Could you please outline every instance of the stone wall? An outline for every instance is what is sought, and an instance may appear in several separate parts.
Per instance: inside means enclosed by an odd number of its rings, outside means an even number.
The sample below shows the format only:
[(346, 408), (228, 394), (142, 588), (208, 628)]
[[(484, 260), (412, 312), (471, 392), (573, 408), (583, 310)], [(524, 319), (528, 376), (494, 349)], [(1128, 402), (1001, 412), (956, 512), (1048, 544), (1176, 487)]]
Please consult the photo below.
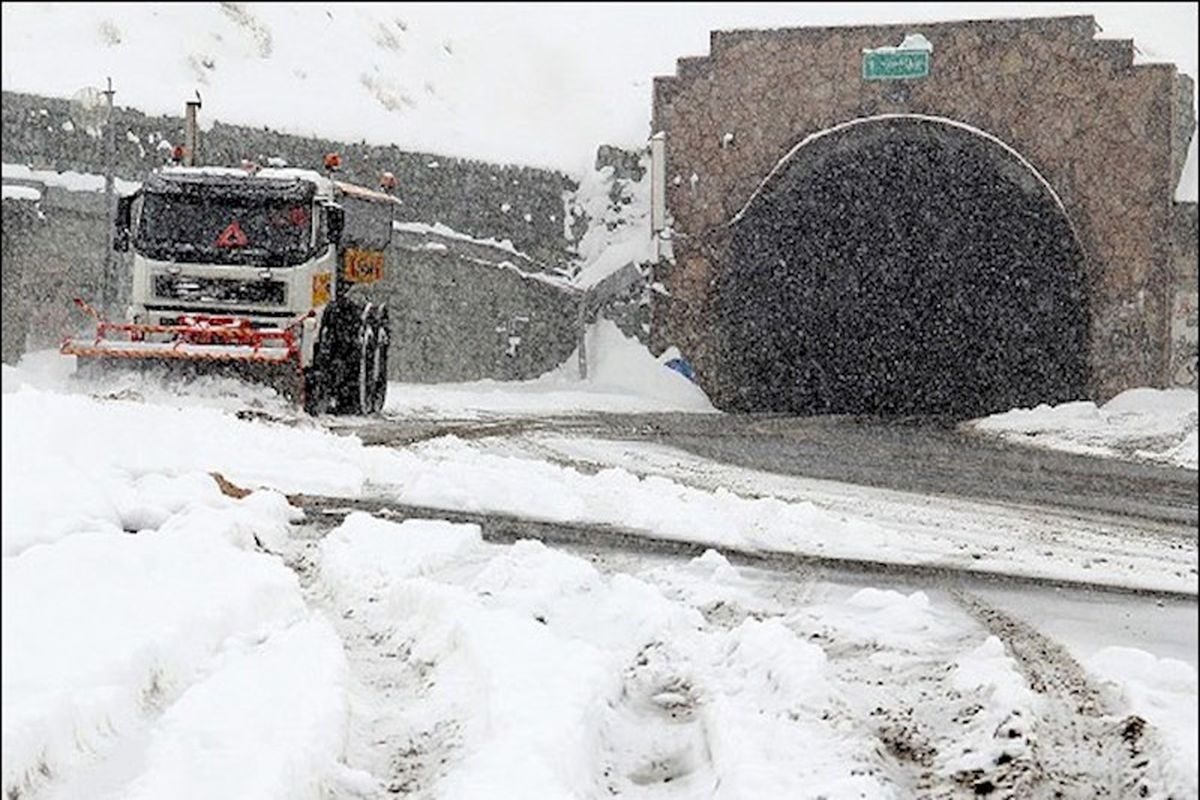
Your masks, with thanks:
[[(741, 210), (767, 175), (806, 137), (850, 120), (885, 114), (928, 115), (968, 124), (1009, 144), (1048, 182), (1065, 207), (1083, 247), (1090, 294), (1090, 395), (1101, 400), (1134, 385), (1164, 385), (1168, 382), (1173, 278), (1170, 261), (1173, 196), (1192, 129), (1192, 85), (1169, 64), (1133, 65), (1133, 42), (1097, 40), (1093, 17), (1081, 17), (761, 31), (717, 31), (711, 35), (709, 56), (679, 59), (675, 76), (655, 78), (653, 129), (667, 135), (667, 203), (675, 234), (675, 264), (658, 275), (671, 293), (654, 310), (657, 344), (676, 343), (697, 360), (702, 381), (709, 381), (712, 316), (709, 297), (715, 280), (728, 266), (723, 237), (729, 221)], [(862, 75), (863, 49), (900, 45), (906, 34), (920, 32), (933, 44), (931, 74), (914, 80), (866, 81)]]
[(2, 248), (0, 252), (0, 355), (4, 363), (14, 364), (25, 351), (30, 319), (29, 306), (24, 300), (23, 283), (29, 260), (20, 256), (28, 250), (28, 240), (35, 235), (37, 227), (41, 221), (36, 202), (32, 200), (5, 197), (2, 202)]
[[(30, 319), (24, 351), (58, 346), (64, 335), (91, 327), (73, 302), (76, 296), (97, 305), (101, 295), (107, 241), (103, 193), (75, 192), (56, 187), (37, 186), (42, 195), (37, 216), (23, 215), (10, 217), (8, 203), (5, 204), (4, 225), (6, 238), (11, 235), (15, 243), (4, 252), (5, 270), (13, 269), (21, 275), (13, 305)], [(129, 302), (129, 255), (114, 252), (118, 308)]]
[[(375, 187), (383, 171), (391, 171), (399, 180), (398, 196), (404, 203), (401, 219), (443, 224), (478, 238), (508, 239), (548, 269), (568, 264), (573, 242), (564, 237), (564, 195), (574, 191), (577, 185), (564, 174), (548, 170), (487, 163), (405, 151), (397, 147), (340, 142), (216, 122), (200, 134), (199, 163), (236, 166), (245, 158), (266, 166), (269, 158), (283, 158), (289, 166), (320, 169), (325, 153), (341, 153), (345, 180)], [(100, 131), (86, 130), (72, 121), (67, 100), (3, 91), (0, 155), (5, 163), (29, 164), (35, 168), (103, 174), (104, 152)], [(119, 177), (137, 181), (169, 160), (171, 147), (183, 142), (183, 118), (174, 116), (150, 116), (133, 109), (116, 106), (115, 171)]]

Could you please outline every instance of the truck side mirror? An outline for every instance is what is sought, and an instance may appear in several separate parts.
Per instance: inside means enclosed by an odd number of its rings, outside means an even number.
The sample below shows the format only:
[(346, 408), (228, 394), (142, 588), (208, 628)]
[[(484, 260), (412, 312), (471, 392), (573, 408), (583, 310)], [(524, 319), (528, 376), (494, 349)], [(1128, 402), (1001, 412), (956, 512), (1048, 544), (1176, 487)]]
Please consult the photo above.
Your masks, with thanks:
[(336, 245), (340, 244), (343, 236), (345, 219), (344, 214), (344, 209), (336, 205), (326, 205), (327, 221), (327, 231), (330, 242)]
[(113, 243), (113, 250), (123, 252), (128, 250), (131, 230), (131, 218), (132, 206), (136, 195), (118, 197), (116, 216), (114, 223), (115, 229)]

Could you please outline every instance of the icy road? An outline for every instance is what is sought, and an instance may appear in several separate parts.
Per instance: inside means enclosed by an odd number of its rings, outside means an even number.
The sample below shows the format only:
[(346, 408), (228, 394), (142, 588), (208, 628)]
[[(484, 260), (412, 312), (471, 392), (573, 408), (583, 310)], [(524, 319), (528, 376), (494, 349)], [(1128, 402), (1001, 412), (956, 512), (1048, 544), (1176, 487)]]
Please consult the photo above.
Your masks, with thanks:
[[(3, 783), (9, 798), (78, 798), (681, 797), (1197, 797), (1197, 594), (1195, 470), (1026, 449), (939, 424), (880, 425), (853, 419), (743, 419), (708, 413), (600, 414), (615, 398), (537, 395), (539, 414), (517, 413), (517, 389), (491, 386), (473, 410), (393, 407), (385, 420), (305, 418), (271, 396), (220, 380), (170, 388), (131, 375), (96, 385), (67, 380), (51, 354), (3, 370)], [(564, 402), (586, 407), (596, 410), (565, 416)]]

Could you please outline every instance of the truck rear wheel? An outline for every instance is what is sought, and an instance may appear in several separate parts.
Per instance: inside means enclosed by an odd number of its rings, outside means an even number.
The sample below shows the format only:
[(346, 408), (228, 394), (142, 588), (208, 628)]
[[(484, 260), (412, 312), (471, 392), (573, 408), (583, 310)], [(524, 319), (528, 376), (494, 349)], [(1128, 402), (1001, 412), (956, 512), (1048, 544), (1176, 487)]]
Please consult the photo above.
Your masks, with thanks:
[(382, 368), (386, 375), (386, 365), (379, 363), (377, 343), (377, 329), (373, 309), (368, 305), (364, 307), (349, 306), (343, 309), (339, 323), (339, 340), (341, 344), (339, 358), (341, 373), (336, 392), (336, 413), (342, 414), (364, 415), (374, 413), (382, 405), (377, 398), (377, 371)]
[(350, 413), (371, 414), (375, 412), (375, 386), (374, 371), (376, 364), (378, 349), (376, 343), (376, 332), (372, 319), (368, 318), (362, 325), (359, 333), (358, 368), (355, 382), (355, 410)]

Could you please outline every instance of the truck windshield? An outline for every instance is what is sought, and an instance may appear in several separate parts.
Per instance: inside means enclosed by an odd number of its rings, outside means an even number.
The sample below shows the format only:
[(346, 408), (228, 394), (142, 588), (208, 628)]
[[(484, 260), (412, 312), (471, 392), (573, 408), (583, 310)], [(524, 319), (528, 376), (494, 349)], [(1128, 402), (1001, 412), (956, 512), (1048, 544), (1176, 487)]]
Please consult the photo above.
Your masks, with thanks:
[(312, 227), (312, 211), (309, 205), (292, 201), (265, 200), (254, 198), (188, 196), (147, 193), (141, 211), (134, 244), (137, 250), (148, 257), (174, 261), (282, 266), (298, 264), (309, 256)]

